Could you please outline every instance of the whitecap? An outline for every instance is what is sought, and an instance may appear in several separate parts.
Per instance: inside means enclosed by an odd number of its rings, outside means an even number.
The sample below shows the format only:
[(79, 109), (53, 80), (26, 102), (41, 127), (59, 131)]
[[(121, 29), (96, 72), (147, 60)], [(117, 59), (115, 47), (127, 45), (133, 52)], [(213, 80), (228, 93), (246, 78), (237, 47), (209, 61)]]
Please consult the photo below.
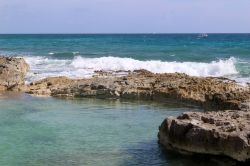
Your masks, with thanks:
[(27, 77), (27, 81), (32, 81), (51, 76), (66, 76), (72, 78), (84, 78), (93, 76), (95, 70), (114, 71), (131, 71), (135, 70), (144, 69), (150, 71), (154, 73), (174, 73), (176, 72), (185, 73), (192, 76), (226, 76), (238, 74), (236, 67), (237, 60), (233, 57), (225, 60), (212, 61), (207, 63), (197, 62), (174, 62), (155, 60), (151, 60), (143, 61), (130, 58), (110, 57), (90, 58), (86, 58), (81, 56), (77, 56), (72, 59), (57, 59), (39, 56), (26, 56), (25, 59), (30, 66), (30, 71)]

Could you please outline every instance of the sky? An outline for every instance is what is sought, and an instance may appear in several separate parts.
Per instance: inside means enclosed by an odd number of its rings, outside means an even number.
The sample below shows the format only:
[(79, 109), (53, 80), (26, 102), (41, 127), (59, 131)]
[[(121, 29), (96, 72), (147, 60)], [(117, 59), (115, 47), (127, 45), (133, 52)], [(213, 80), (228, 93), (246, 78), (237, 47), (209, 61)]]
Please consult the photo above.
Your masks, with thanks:
[(0, 0), (0, 33), (245, 33), (250, 32), (250, 0)]

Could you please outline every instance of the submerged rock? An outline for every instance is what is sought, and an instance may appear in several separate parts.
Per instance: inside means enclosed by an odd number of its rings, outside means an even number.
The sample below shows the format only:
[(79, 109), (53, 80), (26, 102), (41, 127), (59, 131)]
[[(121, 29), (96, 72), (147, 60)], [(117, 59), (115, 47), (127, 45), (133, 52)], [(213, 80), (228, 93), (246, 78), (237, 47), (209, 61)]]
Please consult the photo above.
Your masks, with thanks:
[(250, 161), (250, 111), (228, 110), (227, 111), (211, 112), (202, 113), (200, 112), (190, 112), (184, 113), (180, 116), (176, 118), (170, 117), (164, 120), (159, 129), (158, 137), (159, 139), (159, 143), (163, 145), (165, 148), (181, 152), (198, 153), (202, 154), (221, 155), (227, 156), (239, 161)]
[(29, 68), (28, 64), (27, 64), (23, 58), (2, 57), (1, 57), (0, 58), (0, 91), (3, 90), (11, 89), (15, 87), (20, 85), (24, 85), (25, 81), (24, 79), (27, 72)]

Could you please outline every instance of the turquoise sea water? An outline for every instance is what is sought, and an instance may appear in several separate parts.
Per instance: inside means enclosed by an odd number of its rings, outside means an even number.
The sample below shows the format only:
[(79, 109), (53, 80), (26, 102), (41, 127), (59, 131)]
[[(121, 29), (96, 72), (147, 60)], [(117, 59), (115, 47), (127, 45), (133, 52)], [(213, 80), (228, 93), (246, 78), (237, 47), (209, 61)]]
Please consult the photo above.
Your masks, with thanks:
[(93, 70), (131, 70), (143, 68), (157, 73), (172, 72), (183, 72), (190, 75), (201, 76), (223, 76), (238, 80), (240, 82), (250, 82), (250, 34), (208, 34), (208, 37), (202, 37), (198, 34), (126, 34), (86, 35), (88, 34), (62, 35), (0, 35), (0, 54), (12, 56), (23, 56), (31, 64), (31, 71), (27, 79), (30, 81), (35, 80), (49, 76), (62, 75), (79, 78), (93, 75)]
[[(232, 57), (239, 58), (243, 60), (250, 60), (250, 34), (209, 34), (207, 38), (200, 38), (198, 34), (140, 34), (136, 35), (132, 34), (108, 35), (82, 35), (78, 34), (72, 35), (59, 35), (0, 35), (0, 49), (1, 53), (27, 55), (48, 56), (61, 59), (68, 58), (73, 58), (75, 54), (90, 58), (106, 56), (123, 57), (129, 57), (140, 60), (150, 60), (183, 61), (208, 62), (219, 59), (226, 59)], [(49, 53), (54, 53), (54, 55), (49, 55)]]
[(166, 116), (176, 116), (184, 111), (200, 111), (198, 108), (171, 104), (163, 104), (148, 102), (139, 102), (112, 100), (84, 99), (68, 100), (49, 98), (33, 97), (28, 95), (11, 93), (9, 94), (1, 94), (0, 101), (0, 165), (7, 166), (67, 166), (72, 165), (83, 166), (87, 165), (96, 166), (129, 166), (133, 165), (142, 166), (148, 165), (167, 166), (175, 166), (222, 165), (226, 163), (219, 164), (215, 159), (185, 157), (179, 154), (165, 153), (157, 143), (157, 137), (158, 127)]
[[(110, 166), (153, 165), (178, 166), (219, 165), (228, 165), (226, 161), (220, 162), (215, 158), (190, 157), (163, 151), (157, 143), (157, 137), (158, 127), (167, 116), (176, 116), (185, 111), (202, 111), (197, 108), (189, 106), (169, 103), (155, 103), (147, 101), (102, 100), (92, 99), (80, 99), (70, 100), (51, 98), (32, 97), (28, 95), (8, 93), (10, 94), (0, 94), (0, 165), (9, 166), (39, 166), (98, 165)], [(250, 82), (250, 34), (208, 34), (208, 37), (203, 38), (196, 34), (163, 35), (153, 34), (127, 35), (0, 35), (0, 55), (23, 57), (31, 67), (25, 80), (29, 82), (50, 76), (64, 75), (72, 78), (80, 78), (91, 77), (96, 69), (110, 71), (144, 69), (157, 73), (174, 72), (183, 72), (190, 75), (201, 76), (222, 76), (234, 79), (240, 83)]]

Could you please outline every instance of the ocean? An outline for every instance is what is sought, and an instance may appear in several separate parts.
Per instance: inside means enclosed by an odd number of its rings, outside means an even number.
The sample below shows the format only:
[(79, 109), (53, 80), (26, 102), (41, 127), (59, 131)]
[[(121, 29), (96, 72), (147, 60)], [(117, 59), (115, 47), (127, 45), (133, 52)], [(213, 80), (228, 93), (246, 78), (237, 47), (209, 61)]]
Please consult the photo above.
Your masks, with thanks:
[[(204, 111), (200, 108), (190, 105), (164, 102), (160, 103), (148, 101), (119, 100), (103, 99), (63, 99), (48, 97), (38, 97), (20, 93), (8, 92), (10, 93), (0, 93), (0, 165), (9, 166), (56, 166), (81, 165), (100, 166), (104, 165), (117, 166), (143, 166), (147, 165), (168, 166), (189, 166), (230, 165), (231, 161), (221, 158), (198, 156), (187, 156), (165, 151), (157, 142), (158, 127), (166, 117), (179, 115), (186, 111)], [(221, 76), (233, 79), (243, 85), (250, 80), (250, 34), (210, 34), (206, 37), (194, 34), (69, 34), (47, 35), (0, 35), (0, 55), (22, 57), (30, 64), (30, 70), (26, 78), (27, 83), (50, 76), (67, 76), (73, 78), (87, 78), (92, 76), (96, 70), (115, 71), (124, 71), (139, 69), (145, 69), (155, 73), (180, 72), (195, 76)]]
[(219, 77), (221, 76), (233, 79), (241, 83), (250, 82), (250, 34), (210, 34), (206, 37), (196, 34), (53, 34), (47, 35), (0, 35), (0, 54), (4, 55), (24, 57), (31, 67), (31, 69), (27, 77), (27, 81), (29, 82), (50, 76), (56, 76), (60, 75), (75, 78), (91, 77), (96, 70), (116, 71), (123, 71), (139, 69), (145, 69), (155, 73), (166, 73), (180, 72), (195, 76), (214, 76)]

